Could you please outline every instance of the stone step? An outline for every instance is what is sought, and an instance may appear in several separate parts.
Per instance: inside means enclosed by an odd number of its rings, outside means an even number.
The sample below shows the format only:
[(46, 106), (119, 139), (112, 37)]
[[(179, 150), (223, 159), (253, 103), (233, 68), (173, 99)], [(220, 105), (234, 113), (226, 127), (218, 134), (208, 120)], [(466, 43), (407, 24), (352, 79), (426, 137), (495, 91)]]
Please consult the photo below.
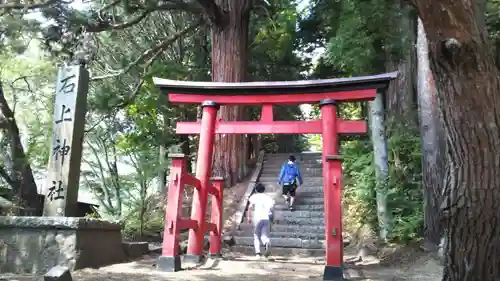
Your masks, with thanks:
[[(284, 237), (274, 237), (271, 231), (270, 243), (272, 248), (295, 248), (318, 249), (324, 249), (326, 242), (324, 238), (325, 236), (323, 233), (323, 239), (320, 239), (319, 236), (306, 238)], [(253, 234), (244, 234), (244, 236), (234, 236), (233, 238), (235, 245), (244, 246), (254, 246), (254, 241)], [(343, 247), (348, 246), (351, 242), (349, 238), (343, 237)]]
[[(323, 192), (323, 183), (316, 182), (310, 183), (306, 178), (303, 185), (296, 191), (299, 192), (303, 192), (301, 191), (308, 192)], [(279, 185), (274, 181), (272, 182), (259, 180), (259, 182), (263, 184), (266, 188), (266, 189), (273, 190), (281, 190), (281, 186)], [(313, 191), (316, 190), (318, 191)]]
[(303, 217), (299, 217), (287, 216), (288, 217), (274, 218), (273, 224), (281, 225), (296, 225), (300, 226), (307, 225), (324, 225), (325, 223), (325, 218), (323, 217), (311, 217), (307, 218)]
[[(323, 197), (324, 189), (325, 188), (321, 185), (317, 186), (312, 186), (304, 185), (302, 186), (296, 190), (297, 197), (301, 196), (302, 197)], [(274, 193), (278, 192), (281, 196), (282, 191), (282, 187), (281, 187), (276, 184), (264, 183), (260, 182), (265, 186), (266, 189), (265, 193)]]
[[(303, 186), (323, 186), (323, 178), (317, 177), (303, 177)], [(272, 177), (268, 175), (264, 175), (264, 176), (259, 177), (259, 182), (260, 182), (267, 185), (274, 185), (279, 188), (278, 182), (277, 184), (278, 178), (276, 177)]]
[[(302, 210), (309, 211), (313, 210), (311, 208), (307, 208), (308, 205), (320, 205), (321, 207), (325, 204), (324, 203), (323, 197), (318, 197), (306, 196), (308, 194), (303, 194), (304, 196), (303, 196), (299, 194), (296, 198), (295, 203), (294, 201), (294, 206), (296, 210)], [(274, 197), (275, 203), (275, 208), (280, 209), (280, 210), (287, 206), (288, 206), (285, 201), (281, 196), (281, 192), (278, 196)], [(315, 210), (320, 210), (319, 207), (313, 207), (317, 209)], [(307, 206), (301, 209), (298, 207), (302, 207), (303, 206)], [(270, 194), (271, 198), (274, 194)]]
[[(278, 232), (301, 233), (324, 233), (325, 229), (324, 224), (316, 225), (295, 225), (279, 224), (273, 223), (271, 226), (271, 232)], [(254, 226), (245, 221), (245, 222), (240, 225), (240, 231), (246, 231), (244, 232), (253, 231)]]
[[(309, 164), (313, 164), (322, 163), (322, 158), (320, 157), (306, 157), (308, 158), (297, 159), (296, 162), (297, 164), (302, 165)], [(289, 161), (288, 160), (287, 158), (266, 158), (265, 157), (264, 162), (273, 163), (277, 163), (282, 164)]]
[[(296, 233), (292, 232), (275, 232), (272, 226), (270, 234), (271, 238), (296, 238), (310, 240), (324, 240), (325, 236), (324, 232), (316, 233), (308, 233), (300, 232)], [(234, 236), (241, 237), (253, 237), (253, 232), (249, 230), (247, 231), (236, 231)]]
[[(321, 164), (323, 163), (322, 157), (318, 158), (311, 157), (311, 158), (298, 159), (295, 163), (299, 164), (300, 165)], [(275, 163), (281, 167), (283, 164), (288, 162), (288, 160), (283, 158), (282, 159), (276, 158), (265, 158), (264, 161), (264, 163)]]
[[(324, 199), (323, 197), (319, 197), (301, 196), (297, 195), (296, 199), (294, 203), (294, 206), (297, 207), (301, 205), (315, 205), (324, 204)], [(276, 206), (280, 205), (284, 205), (286, 204), (282, 198), (281, 199), (276, 199)]]
[[(324, 249), (325, 241), (323, 240), (312, 240), (296, 238), (279, 238), (271, 237), (270, 240), (271, 246), (275, 248), (296, 248), (319, 249)], [(250, 246), (254, 246), (254, 237), (240, 237), (238, 236), (234, 238), (236, 245)]]
[[(323, 197), (323, 194), (324, 188), (322, 185), (316, 186), (309, 186), (305, 184), (296, 190), (297, 198), (298, 196), (307, 197)], [(268, 185), (270, 184), (263, 183), (267, 190), (268, 186), (269, 190), (280, 191), (282, 190), (282, 188), (278, 186), (270, 186)]]
[[(315, 206), (309, 208), (307, 204), (299, 204), (295, 203), (294, 206), (294, 211), (292, 212), (297, 212), (304, 211), (309, 212), (313, 211), (318, 212), (324, 212), (324, 205), (322, 204), (313, 204), (310, 206)], [(289, 208), (287, 204), (280, 202), (275, 204), (274, 208), (275, 212), (280, 211), (289, 210)]]
[[(296, 157), (296, 163), (303, 163), (318, 162), (322, 161), (322, 157), (320, 156), (317, 156), (313, 157)], [(288, 161), (288, 157), (265, 157), (264, 160), (265, 161), (279, 162), (283, 162), (283, 163)]]
[(316, 218), (311, 218), (291, 217), (288, 217), (284, 218), (279, 218), (281, 219), (276, 218), (273, 223), (277, 224), (298, 225), (300, 226), (305, 225), (324, 225), (325, 223), (325, 219), (324, 217)]
[[(304, 184), (310, 182), (311, 184), (315, 184), (319, 183), (319, 185), (322, 185), (323, 179), (323, 177), (319, 175), (318, 176), (312, 177), (307, 177), (303, 176), (302, 178), (304, 182)], [(259, 181), (261, 182), (268, 183), (277, 183), (278, 179), (278, 177), (276, 176), (266, 175), (262, 175), (259, 177)]]
[(291, 155), (295, 156), (296, 160), (306, 159), (315, 158), (320, 158), (322, 157), (322, 153), (275, 153), (268, 153), (266, 154), (265, 155), (265, 159), (284, 159), (284, 160), (288, 159)]
[[(318, 192), (309, 192), (305, 191), (300, 188), (300, 189), (296, 191), (296, 200), (299, 204), (303, 204), (300, 202), (310, 202), (307, 200), (312, 199), (319, 199), (324, 197), (324, 195), (323, 190), (318, 190)], [(272, 190), (266, 188), (266, 193), (273, 197), (273, 195), (276, 202), (276, 203), (280, 203), (280, 202), (284, 203), (284, 200), (282, 196), (282, 192), (281, 188), (276, 189)]]
[[(297, 163), (299, 168), (300, 168), (301, 172), (304, 172), (318, 170), (322, 170), (323, 165), (320, 163), (315, 162), (311, 162), (309, 163)], [(281, 170), (282, 167), (284, 163), (280, 162), (264, 162), (263, 165), (263, 169), (268, 171), (273, 172), (278, 174)]]
[[(301, 164), (307, 164), (318, 163), (322, 163), (322, 158), (320, 157), (307, 157), (305, 158), (297, 158), (296, 163)], [(264, 158), (264, 161), (275, 163), (280, 163), (282, 164), (288, 162), (288, 158), (284, 158), (268, 157), (269, 158)]]
[[(324, 212), (324, 204), (295, 204), (295, 212), (300, 211), (315, 211)], [(286, 204), (282, 203), (277, 203), (274, 208), (276, 210), (274, 211), (283, 210), (288, 210), (288, 206)]]
[[(324, 205), (323, 192), (313, 192), (309, 193), (305, 192), (306, 193), (301, 193), (297, 192), (296, 195), (295, 199), (294, 206), (307, 205), (311, 204), (314, 205)], [(280, 205), (286, 205), (286, 200), (282, 197), (281, 190), (280, 190), (278, 194), (276, 192), (274, 198), (275, 202), (275, 206)]]
[[(304, 177), (322, 177), (322, 168), (320, 167), (317, 168), (301, 169), (301, 175)], [(269, 168), (264, 168), (262, 171), (261, 175), (273, 176), (278, 177), (280, 173), (280, 171), (279, 169)]]
[[(318, 193), (313, 196), (315, 196), (323, 196), (324, 188), (324, 186), (322, 185), (315, 185), (311, 186), (306, 183), (304, 185), (299, 188), (296, 192), (297, 194), (301, 194)], [(312, 196), (308, 196), (308, 197), (312, 197)]]
[[(317, 193), (305, 193), (302, 195), (298, 194), (294, 203), (294, 206), (297, 207), (301, 205), (317, 205), (324, 204), (324, 199), (322, 195), (321, 196), (321, 197), (317, 196), (316, 197)], [(276, 206), (280, 205), (284, 205), (287, 203), (285, 203), (283, 198), (275, 198), (276, 202), (275, 204)], [(309, 196), (304, 196), (306, 195), (311, 195)]]
[[(301, 174), (302, 178), (315, 177), (323, 177), (323, 170), (320, 166), (319, 168), (311, 168), (307, 170), (301, 169)], [(281, 170), (268, 169), (264, 168), (261, 173), (261, 177), (273, 177), (277, 179), (279, 177), (280, 171)]]
[[(296, 157), (296, 163), (304, 163), (317, 162), (322, 161), (322, 157), (320, 156), (317, 156), (313, 157)], [(283, 163), (288, 161), (288, 157), (265, 157), (264, 160), (265, 161), (279, 162), (283, 162)]]
[[(313, 166), (324, 164), (322, 163), (324, 162), (320, 159), (309, 159), (307, 160), (294, 162), (300, 167)], [(264, 163), (263, 161), (265, 167), (269, 167), (269, 165), (273, 166), (277, 168), (281, 168), (282, 165), (288, 162), (288, 161), (277, 159), (264, 159)]]
[[(301, 174), (304, 181), (305, 180), (309, 178), (323, 178), (321, 169), (320, 171), (319, 169), (318, 172), (312, 173), (303, 173)], [(275, 182), (278, 180), (279, 173), (270, 173), (265, 171), (261, 173), (260, 177), (263, 178), (272, 178), (272, 181)]]
[(296, 200), (299, 200), (299, 196), (301, 198), (323, 198), (324, 196), (323, 188), (315, 187), (310, 188), (306, 187), (300, 187), (296, 192)]
[[(296, 190), (297, 195), (298, 194), (304, 194), (306, 198), (307, 197), (316, 197), (323, 196), (323, 192), (324, 188), (322, 184), (318, 184), (310, 185), (306, 183)], [(276, 183), (274, 182), (268, 182), (258, 181), (261, 183), (265, 186), (265, 193), (271, 193), (280, 192), (282, 191), (282, 187)], [(309, 193), (317, 193), (313, 195), (305, 195)]]
[(274, 213), (274, 217), (276, 220), (294, 218), (294, 219), (303, 218), (324, 218), (324, 212), (322, 211), (307, 211), (296, 210), (292, 211), (288, 210), (275, 210)]
[[(295, 248), (280, 248), (276, 247), (271, 249), (271, 256), (284, 256), (288, 257), (292, 256), (303, 257), (320, 257), (325, 256), (325, 249), (317, 249)], [(231, 252), (244, 254), (249, 255), (254, 255), (254, 247), (252, 246), (236, 245), (231, 248)]]

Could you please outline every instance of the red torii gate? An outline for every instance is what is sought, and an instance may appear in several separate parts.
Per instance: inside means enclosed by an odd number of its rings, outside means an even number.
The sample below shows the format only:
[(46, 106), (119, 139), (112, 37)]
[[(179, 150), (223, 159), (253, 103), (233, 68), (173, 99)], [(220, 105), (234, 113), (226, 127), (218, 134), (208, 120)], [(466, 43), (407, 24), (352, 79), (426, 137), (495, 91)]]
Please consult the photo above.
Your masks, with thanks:
[[(203, 254), (204, 232), (211, 231), (211, 240), (210, 255), (220, 255), (222, 200), (222, 179), (217, 179), (212, 187), (210, 180), (215, 134), (322, 134), (323, 154), (324, 199), (326, 250), (326, 263), (323, 280), (343, 280), (343, 253), (341, 195), (342, 170), (341, 159), (338, 153), (338, 134), (367, 134), (367, 123), (361, 120), (354, 121), (337, 118), (336, 102), (368, 101), (375, 98), (378, 90), (387, 88), (390, 81), (397, 77), (397, 72), (361, 77), (315, 80), (272, 82), (250, 82), (236, 83), (179, 81), (153, 78), (155, 85), (168, 94), (169, 102), (185, 104), (202, 104), (203, 113), (201, 122), (177, 122), (176, 134), (200, 134), (196, 174), (196, 177), (188, 175), (183, 168), (183, 160), (173, 161), (171, 176), (171, 185), (168, 192), (167, 214), (162, 255), (158, 262), (158, 268), (167, 271), (180, 271), (180, 259), (178, 251), (179, 229), (189, 228), (189, 236), (187, 254), (184, 258), (198, 261)], [(319, 103), (321, 110), (321, 120), (307, 121), (273, 121), (273, 105), (288, 104), (314, 104)], [(262, 109), (260, 121), (217, 121), (218, 105), (262, 105)], [(191, 219), (180, 218), (179, 191), (185, 183), (195, 186)], [(205, 222), (208, 193), (214, 194), (216, 203), (212, 208), (212, 223)]]

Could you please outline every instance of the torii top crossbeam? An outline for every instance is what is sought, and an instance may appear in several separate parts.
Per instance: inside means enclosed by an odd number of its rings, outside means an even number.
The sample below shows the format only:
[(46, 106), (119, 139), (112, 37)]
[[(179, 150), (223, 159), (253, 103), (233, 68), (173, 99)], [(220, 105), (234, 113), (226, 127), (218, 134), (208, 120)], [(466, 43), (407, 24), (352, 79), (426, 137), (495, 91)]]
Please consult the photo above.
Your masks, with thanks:
[(173, 103), (202, 103), (203, 101), (210, 100), (222, 105), (238, 105), (283, 104), (294, 104), (317, 103), (324, 99), (333, 99), (339, 101), (354, 101), (371, 100), (375, 98), (377, 89), (386, 88), (391, 80), (396, 79), (398, 72), (392, 72), (383, 74), (368, 76), (344, 78), (271, 82), (241, 82), (237, 83), (215, 82), (199, 82), (171, 80), (153, 77), (154, 84), (164, 92), (168, 93), (169, 100)]

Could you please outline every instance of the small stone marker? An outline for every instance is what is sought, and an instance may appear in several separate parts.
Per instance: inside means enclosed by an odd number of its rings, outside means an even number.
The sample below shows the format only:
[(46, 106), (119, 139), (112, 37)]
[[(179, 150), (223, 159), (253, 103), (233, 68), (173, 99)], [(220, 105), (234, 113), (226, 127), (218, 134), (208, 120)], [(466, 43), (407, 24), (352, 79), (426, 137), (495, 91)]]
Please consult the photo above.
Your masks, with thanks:
[(56, 266), (52, 268), (44, 275), (44, 281), (72, 281), (72, 277), (68, 268), (63, 266)]
[(75, 216), (77, 205), (84, 130), (89, 78), (89, 73), (83, 66), (75, 65), (59, 67), (56, 86), (53, 120), (53, 129), (49, 160), (47, 171), (47, 176), (44, 188), (45, 198), (43, 216)]

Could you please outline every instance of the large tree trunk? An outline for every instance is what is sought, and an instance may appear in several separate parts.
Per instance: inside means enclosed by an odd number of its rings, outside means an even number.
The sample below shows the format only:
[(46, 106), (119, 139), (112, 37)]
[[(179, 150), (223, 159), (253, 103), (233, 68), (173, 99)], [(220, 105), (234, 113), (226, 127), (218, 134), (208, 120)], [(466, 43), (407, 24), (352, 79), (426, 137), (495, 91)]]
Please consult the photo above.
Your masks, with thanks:
[(376, 179), (376, 185), (377, 189), (376, 192), (377, 214), (379, 225), (379, 238), (383, 241), (387, 241), (388, 235), (390, 231), (391, 222), (391, 218), (387, 203), (387, 184), (389, 168), (388, 167), (388, 154), (387, 141), (385, 132), (384, 111), (384, 103), (382, 95), (378, 93), (374, 101), (370, 101), (370, 116), (369, 116), (371, 132), (371, 137), (373, 145)]
[[(212, 28), (212, 81), (239, 82), (245, 80), (247, 57), (247, 48), (250, 8), (251, 0), (218, 0), (217, 3), (221, 10), (227, 12), (225, 19), (217, 22)], [(230, 186), (237, 181), (242, 179), (242, 171), (240, 167), (246, 166), (246, 159), (241, 157), (241, 152), (243, 149), (242, 135), (217, 135), (214, 153), (214, 171), (217, 176), (221, 176), (225, 178), (226, 184)], [(219, 111), (219, 117), (226, 121), (243, 119), (243, 108), (240, 106), (222, 106)]]
[(500, 209), (498, 205), (500, 201), (500, 96), (500, 75), (487, 35), (483, 15), (483, 11), (478, 3), (464, 0), (444, 1), (414, 0), (428, 36), (431, 64), (438, 90), (438, 97), (443, 116), (444, 127), (448, 145), (447, 154), (448, 163), (442, 209), (442, 214), (447, 241), (443, 281), (496, 281), (500, 276)]
[(420, 121), (421, 143), (424, 204), (424, 236), (426, 249), (433, 251), (437, 250), (441, 237), (441, 229), (439, 219), (440, 196), (443, 188), (444, 168), (444, 161), (443, 154), (445, 150), (445, 146), (442, 125), (439, 117), (437, 99), (437, 91), (429, 63), (428, 48), (425, 30), (419, 18), (418, 23), (417, 56), (418, 58), (418, 97)]

